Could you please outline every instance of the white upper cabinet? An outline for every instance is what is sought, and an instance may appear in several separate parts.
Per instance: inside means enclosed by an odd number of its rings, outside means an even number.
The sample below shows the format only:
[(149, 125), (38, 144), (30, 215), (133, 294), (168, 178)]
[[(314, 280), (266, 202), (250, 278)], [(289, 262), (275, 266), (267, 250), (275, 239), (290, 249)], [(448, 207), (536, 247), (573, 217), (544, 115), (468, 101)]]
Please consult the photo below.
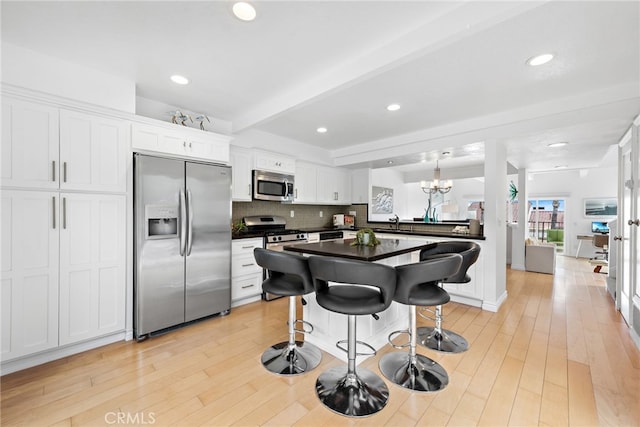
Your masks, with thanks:
[(317, 200), (317, 165), (299, 161), (296, 164), (296, 170), (294, 180), (295, 185), (294, 194), (294, 203), (315, 203)]
[(259, 151), (254, 151), (254, 169), (264, 171), (268, 171), (294, 175), (296, 168), (295, 159), (281, 154)]
[(129, 122), (66, 110), (60, 110), (60, 188), (80, 190), (122, 192), (126, 192), (126, 177), (127, 155), (129, 151)]
[(2, 104), (2, 160), (1, 177), (3, 186), (10, 186), (32, 188), (59, 188), (59, 132), (58, 109), (50, 106), (15, 99), (8, 97), (3, 97)]
[(351, 201), (351, 181), (349, 171), (345, 169), (319, 166), (317, 174), (317, 196), (318, 202), (328, 204), (349, 204)]
[(137, 152), (155, 152), (185, 158), (192, 158), (227, 164), (229, 163), (229, 137), (212, 132), (208, 132), (164, 122), (150, 123), (150, 119), (146, 119), (144, 123), (132, 123), (132, 149)]
[(252, 161), (253, 159), (251, 150), (243, 148), (232, 146), (230, 150), (230, 161), (232, 168), (232, 201), (252, 201)]
[(126, 166), (129, 143), (129, 121), (66, 110), (47, 105), (5, 97), (2, 103), (3, 128), (2, 133), (2, 186), (9, 187), (52, 189), (64, 189), (119, 192), (126, 192)]

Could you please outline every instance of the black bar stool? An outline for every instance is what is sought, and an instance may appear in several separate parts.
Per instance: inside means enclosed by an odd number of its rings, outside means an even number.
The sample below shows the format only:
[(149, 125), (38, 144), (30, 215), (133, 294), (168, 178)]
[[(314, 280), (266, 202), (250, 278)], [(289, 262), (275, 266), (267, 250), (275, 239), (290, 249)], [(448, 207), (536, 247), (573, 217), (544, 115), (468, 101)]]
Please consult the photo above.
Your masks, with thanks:
[(338, 341), (337, 347), (348, 353), (348, 364), (327, 370), (318, 377), (316, 384), (316, 392), (321, 402), (330, 409), (340, 414), (355, 417), (371, 415), (381, 410), (388, 401), (389, 391), (383, 380), (373, 372), (362, 367), (356, 371), (356, 356), (366, 353), (357, 353), (356, 344), (367, 346), (375, 355), (375, 349), (365, 343), (356, 340), (356, 315), (372, 315), (377, 318), (376, 313), (381, 312), (388, 308), (392, 302), (396, 284), (396, 276), (394, 268), (386, 265), (356, 260), (319, 256), (309, 257), (309, 264), (315, 287), (317, 303), (326, 310), (348, 315), (347, 348), (342, 347), (345, 341)]
[[(304, 295), (314, 291), (313, 283), (310, 274), (307, 258), (296, 254), (269, 250), (261, 248), (254, 248), (254, 254), (257, 264), (268, 270), (268, 277), (262, 284), (263, 290), (270, 293), (289, 297), (289, 311), (288, 324), (289, 340), (275, 344), (265, 351), (261, 358), (263, 366), (272, 373), (283, 375), (292, 375), (301, 374), (313, 369), (319, 365), (321, 358), (321, 350), (310, 343), (295, 340), (295, 333), (310, 333), (314, 330), (312, 325), (302, 320), (296, 320), (296, 297)], [(301, 323), (304, 329), (295, 329), (296, 323)], [(302, 298), (302, 304), (306, 303)]]
[[(419, 313), (424, 317), (435, 321), (435, 327), (421, 327), (417, 329), (418, 339), (420, 344), (433, 350), (451, 353), (459, 353), (468, 350), (468, 343), (465, 338), (453, 331), (442, 329), (442, 306), (437, 304), (434, 312), (428, 309), (422, 309), (435, 314), (435, 319)], [(461, 267), (457, 273), (440, 282), (441, 287), (445, 283), (467, 283), (472, 280), (467, 274), (468, 269), (477, 261), (480, 251), (480, 247), (477, 243), (470, 241), (446, 241), (437, 243), (435, 247), (422, 250), (420, 254), (421, 261), (428, 259), (434, 255), (456, 253), (461, 255), (463, 259)]]
[[(384, 376), (395, 384), (415, 391), (428, 392), (438, 391), (446, 387), (449, 381), (448, 375), (442, 366), (428, 357), (416, 353), (417, 332), (416, 327), (416, 306), (429, 306), (446, 304), (450, 299), (449, 294), (436, 284), (458, 271), (462, 263), (462, 256), (457, 254), (437, 255), (427, 260), (418, 263), (396, 266), (397, 280), (394, 301), (408, 306), (409, 312), (409, 329), (401, 331), (392, 332), (389, 336), (389, 343), (396, 348), (409, 347), (409, 352), (395, 352), (386, 354), (379, 362), (380, 369)], [(409, 344), (395, 345), (391, 339), (405, 332), (409, 335)]]

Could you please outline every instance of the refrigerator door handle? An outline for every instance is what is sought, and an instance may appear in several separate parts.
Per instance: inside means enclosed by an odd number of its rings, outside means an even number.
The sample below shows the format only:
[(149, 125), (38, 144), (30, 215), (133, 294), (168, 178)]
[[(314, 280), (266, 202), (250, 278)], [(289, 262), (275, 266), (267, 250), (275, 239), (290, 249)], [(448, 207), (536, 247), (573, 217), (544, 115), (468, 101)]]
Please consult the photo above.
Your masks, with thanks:
[(187, 218), (185, 194), (183, 190), (180, 190), (180, 255), (184, 257), (185, 251), (186, 242), (187, 222)]
[(193, 220), (192, 197), (191, 192), (188, 188), (187, 190), (186, 197), (187, 204), (188, 218), (188, 231), (187, 248), (186, 255), (189, 256), (191, 252), (193, 243), (193, 228), (192, 224)]

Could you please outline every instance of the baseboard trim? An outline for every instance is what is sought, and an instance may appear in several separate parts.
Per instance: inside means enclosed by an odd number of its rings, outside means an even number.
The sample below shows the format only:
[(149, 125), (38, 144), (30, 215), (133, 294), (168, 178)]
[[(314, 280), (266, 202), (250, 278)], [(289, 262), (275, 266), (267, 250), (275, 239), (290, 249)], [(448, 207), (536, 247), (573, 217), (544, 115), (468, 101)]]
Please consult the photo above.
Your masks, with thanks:
[(502, 304), (507, 298), (507, 291), (505, 290), (498, 298), (496, 302), (491, 302), (484, 300), (482, 304), (482, 309), (485, 310), (493, 312), (497, 312)]

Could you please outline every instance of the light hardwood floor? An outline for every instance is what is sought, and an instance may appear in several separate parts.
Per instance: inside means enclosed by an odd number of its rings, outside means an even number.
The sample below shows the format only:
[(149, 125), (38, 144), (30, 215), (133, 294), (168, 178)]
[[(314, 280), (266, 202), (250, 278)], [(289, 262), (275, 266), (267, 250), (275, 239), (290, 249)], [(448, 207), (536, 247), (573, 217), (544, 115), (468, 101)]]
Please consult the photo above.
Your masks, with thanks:
[[(526, 426), (640, 425), (640, 353), (631, 340), (628, 329), (605, 290), (603, 274), (594, 273), (587, 261), (560, 256), (556, 276), (508, 270), (508, 299), (496, 314), (452, 302), (445, 306), (445, 326), (463, 334), (470, 342), (470, 351), (456, 355), (444, 355), (421, 347), (418, 351), (440, 362), (450, 374), (450, 385), (441, 392), (427, 394), (413, 393), (388, 383), (391, 395), (387, 406), (376, 415), (359, 420), (336, 415), (320, 404), (313, 389), (318, 373), (341, 362), (326, 353), (318, 370), (289, 379), (269, 374), (260, 364), (260, 354), (269, 345), (286, 339), (287, 299), (252, 304), (232, 310), (229, 316), (211, 319), (141, 343), (121, 342), (2, 377), (1, 425), (176, 425), (255, 426), (376, 425), (405, 426), (447, 425)], [(379, 356), (393, 349), (388, 346), (361, 365), (378, 372)]]

